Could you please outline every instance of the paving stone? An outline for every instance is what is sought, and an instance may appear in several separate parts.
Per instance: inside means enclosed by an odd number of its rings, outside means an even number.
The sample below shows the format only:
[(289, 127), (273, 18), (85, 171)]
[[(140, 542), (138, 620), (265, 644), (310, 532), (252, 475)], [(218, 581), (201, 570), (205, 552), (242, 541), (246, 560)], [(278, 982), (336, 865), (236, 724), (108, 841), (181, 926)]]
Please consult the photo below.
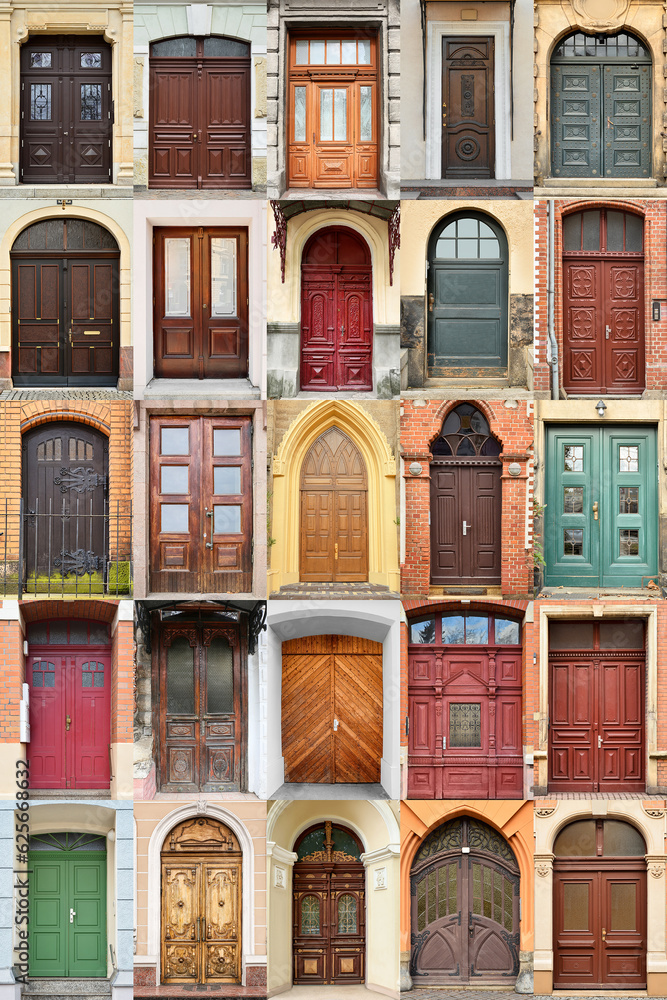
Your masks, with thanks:
[(49, 389), (13, 389), (0, 391), (0, 401), (19, 400), (133, 400), (133, 392), (108, 389), (69, 389), (51, 388)]

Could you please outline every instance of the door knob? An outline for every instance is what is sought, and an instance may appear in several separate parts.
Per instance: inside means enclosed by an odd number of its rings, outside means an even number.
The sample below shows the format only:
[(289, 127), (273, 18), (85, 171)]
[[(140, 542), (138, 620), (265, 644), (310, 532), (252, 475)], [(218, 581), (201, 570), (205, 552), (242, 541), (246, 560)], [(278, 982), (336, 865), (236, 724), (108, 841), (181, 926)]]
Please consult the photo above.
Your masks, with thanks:
[(337, 732), (339, 725), (339, 720), (335, 717), (333, 721), (333, 726), (334, 732)]
[(208, 549), (212, 549), (213, 547), (213, 543), (211, 542), (206, 542), (206, 548)]
[(606, 325), (606, 339), (609, 339), (611, 332), (611, 327), (610, 325)]
[(69, 921), (72, 925), (74, 921), (74, 917), (76, 916), (76, 911), (72, 908), (70, 908), (70, 919)]
[(471, 524), (469, 524), (464, 520), (462, 523), (462, 532), (465, 537), (467, 535), (467, 531), (471, 526)]
[(431, 291), (428, 296), (428, 308), (429, 312), (433, 312), (434, 300), (434, 295)]
[(71, 723), (71, 719), (70, 714), (66, 715), (66, 731), (70, 730)]
[(597, 521), (599, 517), (598, 510), (598, 501), (594, 501), (592, 507), (593, 514), (593, 518), (596, 522)]

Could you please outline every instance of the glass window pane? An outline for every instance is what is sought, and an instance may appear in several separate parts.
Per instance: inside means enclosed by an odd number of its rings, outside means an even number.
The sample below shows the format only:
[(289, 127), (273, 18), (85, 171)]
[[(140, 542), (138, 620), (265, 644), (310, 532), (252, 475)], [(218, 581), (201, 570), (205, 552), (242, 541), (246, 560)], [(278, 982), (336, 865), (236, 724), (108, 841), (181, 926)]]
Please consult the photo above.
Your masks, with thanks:
[(50, 625), (50, 644), (64, 644), (68, 642), (68, 626), (66, 621), (52, 621)]
[(493, 895), (493, 918), (496, 923), (501, 924), (502, 922), (503, 900), (502, 889), (503, 891), (503, 877), (501, 873), (497, 871), (494, 872)]
[(436, 871), (431, 871), (428, 876), (428, 908), (427, 906), (428, 920), (429, 924), (435, 921), (436, 917)]
[(579, 513), (583, 513), (583, 503), (584, 487), (564, 487), (563, 510), (565, 514)]
[(569, 472), (579, 472), (584, 471), (584, 446), (566, 446), (564, 448), (564, 471)]
[(214, 505), (214, 534), (233, 534), (241, 532), (241, 506), (218, 505)]
[(600, 649), (644, 649), (644, 622), (640, 619), (600, 622)]
[(357, 934), (357, 901), (355, 897), (350, 894), (343, 894), (338, 901), (338, 934)]
[(600, 251), (600, 211), (588, 211), (583, 213), (583, 250), (590, 251)]
[(583, 529), (564, 529), (563, 536), (563, 551), (565, 556), (581, 556), (583, 553)]
[(605, 820), (603, 828), (603, 856), (608, 857), (637, 856), (644, 856), (646, 849), (643, 837), (635, 827), (628, 823), (618, 820)]
[(372, 88), (369, 86), (364, 86), (360, 88), (360, 142), (371, 142), (373, 139), (372, 122)]
[(481, 703), (451, 703), (449, 707), (449, 747), (481, 747)]
[(589, 921), (589, 884), (585, 882), (580, 883), (574, 882), (564, 882), (563, 887), (563, 927), (564, 931), (587, 930)]
[(496, 644), (520, 644), (520, 625), (517, 621), (495, 618), (495, 640)]
[(465, 635), (464, 630), (464, 620), (463, 616), (455, 615), (442, 616), (442, 640), (443, 644), (463, 644)]
[(458, 220), (457, 227), (457, 234), (459, 238), (477, 238), (479, 231), (479, 223), (477, 219), (469, 217), (465, 217)]
[(316, 64), (320, 65), (325, 63), (325, 41), (310, 41), (310, 64)]
[(52, 52), (31, 52), (29, 62), (31, 68), (51, 68), (52, 64)]
[(30, 120), (35, 121), (51, 121), (51, 84), (31, 84), (30, 109)]
[(218, 428), (213, 430), (213, 452), (214, 456), (240, 456), (241, 452), (241, 433), (240, 429), (232, 428)]
[(625, 213), (625, 251), (640, 252), (643, 250), (643, 225), (641, 217), (630, 213)]
[(480, 864), (473, 864), (473, 906), (472, 910), (475, 915), (481, 915), (482, 910), (481, 905), (481, 876), (482, 869)]
[(166, 238), (164, 242), (165, 268), (165, 316), (190, 316), (190, 240), (186, 238)]
[(410, 643), (430, 644), (435, 642), (435, 618), (431, 618), (418, 622), (412, 623), (410, 627)]
[(314, 896), (307, 896), (302, 899), (301, 906), (301, 933), (304, 935), (320, 935), (320, 903), (318, 898)]
[(558, 835), (554, 844), (554, 854), (558, 857), (594, 857), (596, 852), (595, 820), (588, 819), (574, 822), (565, 827)]
[(170, 532), (187, 533), (189, 529), (188, 504), (161, 504), (161, 517), (160, 532)]
[(183, 466), (163, 465), (161, 469), (160, 493), (165, 494), (178, 494), (180, 495), (188, 493), (188, 466)]
[(624, 514), (638, 514), (639, 487), (619, 487), (619, 513)]
[(566, 216), (563, 220), (563, 247), (564, 251), (579, 251), (581, 248), (581, 213), (576, 213)]
[(371, 60), (370, 45), (370, 40), (364, 40), (360, 39), (358, 42), (358, 63), (361, 65), (370, 65)]
[(167, 650), (167, 711), (171, 714), (194, 714), (194, 650), (185, 636), (175, 638)]
[(209, 36), (203, 38), (203, 51), (204, 57), (242, 58), (250, 56), (250, 51), (251, 47), (249, 43), (234, 39), (217, 36)]
[(180, 428), (172, 427), (161, 427), (161, 446), (160, 451), (161, 455), (189, 455), (189, 428), (185, 427)]
[(306, 87), (295, 87), (294, 139), (295, 142), (306, 142)]
[(101, 69), (102, 65), (102, 57), (101, 52), (82, 52), (81, 55), (80, 62), (81, 68)]
[(80, 98), (81, 102), (80, 113), (80, 121), (101, 121), (102, 117), (102, 95), (101, 84), (82, 84), (80, 87)]
[(459, 258), (470, 259), (476, 259), (478, 256), (478, 241), (469, 239), (458, 239), (458, 254)]
[(331, 65), (340, 64), (341, 52), (341, 43), (337, 40), (328, 40), (326, 43), (326, 62)]
[(233, 659), (232, 650), (226, 638), (219, 636), (213, 638), (207, 650), (207, 669), (206, 673), (207, 695), (207, 713), (212, 714), (232, 714), (234, 709), (233, 672)]
[(437, 243), (436, 250), (436, 257), (442, 259), (456, 259), (456, 241), (453, 239), (446, 239), (440, 238)]
[(348, 65), (357, 63), (357, 47), (356, 40), (342, 40), (342, 63)]
[(334, 140), (342, 142), (347, 140), (347, 89), (334, 89)]
[(309, 44), (308, 40), (296, 40), (296, 54), (295, 61), (297, 65), (308, 65), (308, 52)]
[(624, 213), (617, 211), (607, 210), (607, 251), (623, 251), (624, 247)]
[(483, 259), (499, 259), (501, 256), (499, 241), (494, 237), (491, 239), (484, 239), (479, 241), (479, 257)]
[(424, 878), (417, 884), (417, 922), (419, 931), (424, 931), (426, 924), (426, 879)]
[(211, 238), (211, 315), (215, 317), (220, 316), (235, 316), (237, 307), (236, 254), (236, 239)]
[(320, 141), (332, 141), (333, 137), (333, 91), (330, 89), (322, 89), (320, 92)]
[(182, 57), (195, 58), (197, 50), (197, 42), (195, 37), (189, 36), (181, 36), (175, 38), (165, 39), (151, 44), (151, 54), (155, 56)]
[(492, 906), (492, 880), (493, 874), (491, 869), (483, 867), (483, 915), (491, 920), (492, 914), (491, 910)]
[(237, 495), (241, 493), (241, 469), (238, 467), (229, 467), (219, 466), (214, 468), (214, 485), (213, 492), (217, 495)]
[(105, 623), (95, 622), (91, 621), (89, 625), (89, 642), (92, 644), (104, 644), (108, 643), (110, 638), (109, 633), (109, 625)]
[(632, 882), (624, 883), (611, 883), (610, 889), (611, 895), (611, 905), (610, 928), (613, 931), (637, 929), (636, 899), (637, 895), (637, 885)]
[(594, 623), (590, 621), (561, 621), (549, 623), (549, 648), (554, 650), (565, 649), (594, 649)]
[(471, 644), (488, 643), (488, 638), (489, 626), (488, 617), (474, 616), (467, 615), (465, 625), (466, 636), (465, 640), (466, 644)]
[(619, 472), (639, 472), (639, 462), (638, 458), (639, 446), (619, 446)]
[(639, 529), (619, 529), (619, 556), (635, 557), (639, 555)]

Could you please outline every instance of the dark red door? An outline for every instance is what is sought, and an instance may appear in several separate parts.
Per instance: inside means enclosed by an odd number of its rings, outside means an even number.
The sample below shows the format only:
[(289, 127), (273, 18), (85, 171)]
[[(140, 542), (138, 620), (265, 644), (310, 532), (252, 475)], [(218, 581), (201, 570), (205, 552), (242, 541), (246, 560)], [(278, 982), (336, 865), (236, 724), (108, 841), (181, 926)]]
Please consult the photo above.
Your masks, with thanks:
[(339, 389), (371, 390), (373, 329), (372, 304), (372, 268), (368, 246), (355, 232), (342, 227), (334, 227), (317, 232), (307, 243), (302, 258), (301, 389), (329, 391)]
[(467, 37), (443, 38), (442, 87), (442, 178), (494, 178), (494, 139), (495, 123), (494, 100), (494, 37)]
[(450, 460), (437, 458), (431, 465), (431, 579), (434, 584), (499, 584), (501, 579), (501, 466), (497, 460)]

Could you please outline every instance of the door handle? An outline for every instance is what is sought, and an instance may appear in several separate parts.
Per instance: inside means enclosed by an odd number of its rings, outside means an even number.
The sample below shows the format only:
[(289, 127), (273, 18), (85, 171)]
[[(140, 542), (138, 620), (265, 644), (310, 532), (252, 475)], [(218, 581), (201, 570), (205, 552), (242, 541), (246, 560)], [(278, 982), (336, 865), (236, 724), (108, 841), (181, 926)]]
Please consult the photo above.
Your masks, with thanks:
[(345, 326), (343, 323), (341, 326), (341, 335), (344, 336), (345, 332)]
[(607, 118), (607, 127), (609, 128), (613, 128), (614, 124), (611, 120), (609, 116)]
[[(213, 517), (213, 510), (209, 511), (208, 507), (205, 507), (205, 516), (211, 518)], [(205, 547), (211, 549), (213, 548), (213, 543), (206, 541), (205, 543)], [(203, 537), (205, 540), (207, 537), (206, 530), (204, 530)], [(211, 535), (213, 532), (213, 528), (211, 523)]]
[(76, 916), (76, 911), (72, 908), (70, 908), (70, 916), (69, 921), (72, 925), (74, 921), (74, 917)]
[(338, 559), (338, 543), (335, 543), (334, 548), (334, 555), (335, 559)]
[(447, 749), (446, 744), (446, 736), (443, 735), (442, 740), (442, 750), (444, 751)]
[(611, 327), (610, 325), (606, 325), (606, 339), (609, 339), (611, 332)]
[(430, 292), (428, 296), (428, 310), (429, 312), (433, 312), (434, 300), (434, 293)]
[(193, 133), (193, 142), (196, 142), (198, 138), (197, 135), (197, 133)]
[(66, 727), (66, 731), (70, 731), (71, 722), (71, 718), (69, 714), (68, 715), (67, 713), (65, 723), (66, 721), (65, 729)]
[(600, 749), (602, 747), (603, 743), (603, 737), (600, 735), (599, 734), (597, 738), (598, 742), (598, 749)]
[(599, 518), (598, 507), (598, 501), (594, 501), (592, 507), (593, 514), (593, 518), (596, 522)]
[(607, 933), (606, 928), (603, 927), (601, 933), (602, 941), (604, 942), (606, 939), (606, 935)]
[(339, 720), (336, 718), (334, 718), (333, 723), (333, 728), (334, 732), (338, 731), (339, 724)]
[(468, 522), (464, 520), (462, 523), (462, 532), (465, 537), (467, 534), (467, 530), (473, 525), (466, 523)]

